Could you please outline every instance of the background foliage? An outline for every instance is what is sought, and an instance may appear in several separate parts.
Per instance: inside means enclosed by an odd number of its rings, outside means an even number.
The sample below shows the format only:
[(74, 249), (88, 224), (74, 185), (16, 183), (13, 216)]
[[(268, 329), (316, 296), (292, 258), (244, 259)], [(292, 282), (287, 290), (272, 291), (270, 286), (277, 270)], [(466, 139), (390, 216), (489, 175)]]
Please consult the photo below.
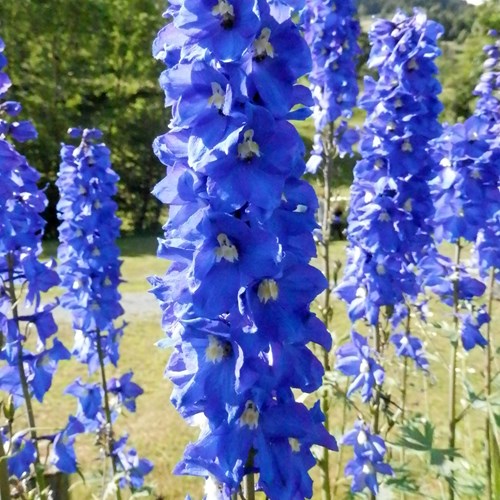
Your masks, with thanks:
[[(151, 188), (163, 174), (161, 166), (153, 155), (150, 145), (155, 136), (163, 131), (169, 117), (163, 107), (163, 97), (157, 81), (161, 69), (151, 57), (151, 42), (164, 21), (160, 15), (167, 3), (163, 0), (3, 0), (0, 4), (0, 32), (7, 46), (8, 70), (14, 84), (10, 97), (23, 102), (26, 116), (32, 118), (39, 132), (40, 139), (22, 149), (29, 159), (43, 174), (43, 182), (54, 181), (58, 166), (59, 145), (70, 126), (96, 126), (103, 130), (105, 139), (113, 152), (113, 166), (121, 177), (118, 202), (128, 230), (138, 233), (157, 231), (160, 218), (160, 206), (150, 194)], [(409, 11), (415, 6), (426, 7), (430, 16), (445, 25), (446, 34), (442, 43), (441, 80), (444, 89), (442, 98), (446, 108), (442, 119), (452, 121), (465, 118), (472, 104), (471, 92), (481, 70), (482, 50), (488, 28), (500, 28), (500, 4), (491, 2), (479, 7), (473, 7), (460, 0), (359, 0), (359, 9), (365, 32), (372, 21), (372, 15), (392, 16), (397, 6)], [(56, 234), (55, 204), (58, 194), (53, 186), (48, 186), (48, 194), (51, 204), (47, 214), (49, 237)], [(368, 42), (366, 34), (361, 38), (366, 56), (361, 58), (361, 64), (366, 60)], [(306, 126), (301, 129), (309, 146), (311, 129)], [(351, 180), (349, 174), (340, 183)], [(348, 170), (353, 163), (345, 162)]]

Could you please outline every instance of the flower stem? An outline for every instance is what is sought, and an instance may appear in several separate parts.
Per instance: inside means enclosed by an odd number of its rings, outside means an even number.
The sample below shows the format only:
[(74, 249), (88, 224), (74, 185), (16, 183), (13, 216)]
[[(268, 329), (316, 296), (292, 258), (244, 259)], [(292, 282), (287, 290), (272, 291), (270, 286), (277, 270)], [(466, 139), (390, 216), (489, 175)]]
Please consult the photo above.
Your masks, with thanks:
[[(449, 370), (449, 449), (454, 450), (456, 443), (456, 426), (457, 422), (456, 413), (457, 379), (456, 375), (457, 365), (458, 342), (459, 330), (459, 268), (462, 248), (460, 238), (455, 245), (455, 274), (453, 282), (453, 314), (454, 338), (451, 343), (451, 358)], [(455, 496), (454, 486), (454, 474), (452, 470), (449, 482), (449, 496), (450, 500), (454, 500)], [(453, 455), (449, 458), (453, 462)]]
[[(115, 461), (113, 457), (113, 448), (114, 438), (113, 433), (111, 413), (108, 394), (104, 358), (101, 342), (101, 334), (99, 330), (97, 332), (97, 339), (96, 341), (98, 354), (100, 367), (101, 379), (104, 395), (104, 408), (106, 420), (106, 438), (109, 456), (110, 456), (113, 473), (113, 480), (116, 481), (117, 470)], [(116, 496), (117, 500), (121, 500), (121, 491), (117, 483)]]
[(9, 477), (7, 465), (7, 459), (2, 439), (0, 437), (0, 499), (4, 500), (10, 500), (10, 496)]
[[(337, 498), (338, 485), (340, 481), (340, 477), (342, 472), (342, 466), (343, 458), (344, 446), (340, 446), (338, 458), (337, 470), (333, 486), (332, 494), (333, 498)], [(347, 420), (347, 393), (349, 385), (349, 380), (346, 380), (346, 383), (344, 391), (342, 416), (340, 436), (344, 436)]]
[[(322, 255), (324, 272), (328, 285), (323, 295), (322, 312), (322, 319), (328, 329), (332, 313), (331, 308), (331, 284), (330, 245), (329, 247), (331, 233), (330, 229), (331, 213), (331, 182), (335, 153), (335, 149), (332, 142), (333, 134), (333, 127), (330, 123), (323, 135), (324, 151), (322, 172), (324, 188), (323, 198), (324, 202), (322, 223), (323, 251)], [(330, 463), (329, 449), (322, 448), (320, 459), (318, 461), (318, 465), (320, 469), (321, 493), (322, 500), (331, 500)], [(321, 409), (325, 418), (325, 429), (330, 432), (329, 411), (329, 394), (326, 390), (322, 392), (321, 401)], [(331, 369), (328, 350), (323, 349), (323, 365), (326, 372)]]
[(243, 482), (243, 488), (245, 500), (255, 500), (255, 482), (254, 473), (249, 473), (244, 477)]
[[(493, 351), (492, 341), (493, 341), (491, 329), (493, 309), (493, 300), (496, 268), (492, 267), (490, 270), (487, 309), (490, 319), (487, 324), (486, 337), (487, 341), (486, 350), (486, 373), (485, 394), (487, 401), (491, 395), (492, 379), (492, 363)], [(493, 500), (492, 462), (491, 429), (490, 416), (486, 416), (486, 434), (485, 438), (486, 442), (486, 471), (487, 477), (486, 486), (487, 500)]]
[[(17, 361), (19, 374), (23, 395), (29, 428), (30, 428), (30, 436), (36, 451), (34, 465), (37, 488), (39, 497), (43, 500), (46, 498), (45, 489), (46, 488), (43, 467), (40, 460), (40, 454), (39, 450), (35, 419), (29, 387), (24, 369), (24, 364), (23, 347), (21, 339), (19, 337), (18, 350), (18, 356)], [(17, 327), (18, 332), (20, 332), (19, 317), (16, 293), (14, 279), (14, 261), (12, 254), (8, 254), (7, 259), (9, 282), (8, 294), (12, 305), (12, 315)]]

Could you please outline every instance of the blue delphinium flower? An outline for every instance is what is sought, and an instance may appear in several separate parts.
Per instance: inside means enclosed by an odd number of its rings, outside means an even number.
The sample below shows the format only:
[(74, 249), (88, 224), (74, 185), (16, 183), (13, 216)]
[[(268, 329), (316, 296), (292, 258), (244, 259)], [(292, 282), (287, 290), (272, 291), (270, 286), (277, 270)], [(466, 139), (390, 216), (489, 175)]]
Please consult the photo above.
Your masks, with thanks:
[(140, 489), (144, 484), (144, 477), (151, 472), (153, 468), (152, 462), (147, 459), (140, 458), (134, 448), (126, 448), (128, 437), (125, 435), (113, 444), (112, 456), (114, 461), (117, 465), (117, 472), (121, 475), (118, 483), (121, 489), (129, 485), (132, 491)]
[(312, 392), (321, 385), (323, 368), (307, 346), (312, 341), (329, 349), (332, 340), (321, 321), (309, 311), (311, 302), (326, 286), (325, 278), (308, 264), (316, 252), (312, 232), (316, 225), (314, 215), (318, 205), (313, 189), (300, 178), (305, 170), (304, 147), (296, 130), (287, 120), (306, 116), (312, 100), (308, 89), (296, 83), (311, 67), (310, 51), (290, 17), (290, 10), (303, 7), (304, 1), (274, 0), (181, 0), (170, 4), (166, 14), (172, 22), (160, 31), (153, 45), (153, 54), (168, 66), (159, 80), (173, 114), (169, 132), (155, 140), (154, 151), (166, 167), (166, 176), (152, 191), (170, 210), (157, 255), (172, 261), (166, 276), (149, 278), (162, 309), (162, 326), (168, 337), (159, 344), (174, 348), (166, 372), (174, 385), (171, 401), (185, 420), (202, 428), (198, 441), (188, 446), (175, 472), (200, 476), (207, 480), (207, 491), (217, 490), (217, 498), (229, 499), (247, 473), (259, 473), (258, 485), (271, 498), (303, 498), (313, 496), (308, 471), (315, 463), (310, 447), (314, 444), (336, 449), (335, 440), (325, 431), (320, 408), (309, 409), (294, 400), (292, 388)]
[[(54, 267), (54, 262), (41, 262), (39, 258), (45, 222), (41, 216), (47, 205), (45, 193), (36, 186), (41, 176), (15, 148), (13, 141), (22, 142), (36, 138), (37, 134), (32, 122), (12, 120), (22, 111), (21, 103), (6, 100), (6, 95), (12, 83), (4, 70), (7, 60), (3, 54), (5, 46), (0, 38), (0, 272), (0, 390), (11, 396), (15, 407), (23, 405), (29, 408), (27, 426), (31, 432), (13, 436), (8, 434), (1, 437), (11, 441), (7, 457), (9, 473), (18, 478), (29, 475), (31, 463), (41, 468), (41, 458), (38, 453), (39, 441), (43, 442), (44, 438), (38, 436), (34, 412), (31, 404), (33, 397), (42, 402), (50, 386), (59, 361), (69, 359), (70, 353), (56, 337), (57, 327), (51, 315), (56, 303), (43, 306), (41, 296), (60, 282)], [(25, 346), (29, 336), (31, 345), (36, 347), (33, 353)]]
[(336, 368), (345, 375), (355, 377), (353, 381), (350, 385), (347, 394), (348, 397), (357, 390), (361, 390), (362, 400), (366, 402), (372, 399), (373, 390), (375, 386), (381, 386), (384, 380), (384, 370), (375, 360), (373, 356), (376, 355), (368, 345), (367, 339), (358, 333), (353, 331), (351, 334), (351, 342), (346, 343), (339, 347), (336, 353), (337, 361)]
[(486, 310), (485, 305), (471, 312), (463, 315), (461, 323), (461, 338), (464, 349), (468, 351), (475, 347), (477, 345), (483, 347), (487, 344), (487, 340), (483, 336), (480, 331), (481, 326), (489, 322), (490, 321), (490, 317)]
[[(500, 226), (500, 192), (498, 188), (500, 175), (500, 141), (498, 137), (500, 104), (498, 93), (500, 84), (497, 80), (499, 75), (499, 41), (484, 48), (488, 58), (484, 64), (485, 70), (474, 92), (480, 96), (473, 115), (462, 123), (446, 126), (442, 135), (432, 142), (432, 154), (440, 168), (431, 183), (431, 192), (436, 209), (433, 220), (436, 238), (460, 245), (464, 240), (475, 243), (478, 268), (482, 276), (488, 275), (490, 268), (495, 269), (499, 262)], [(422, 270), (432, 288), (451, 305), (454, 293), (458, 291), (459, 309), (467, 309), (466, 313), (461, 315), (461, 337), (464, 348), (470, 351), (475, 345), (486, 346), (487, 340), (479, 333), (479, 326), (488, 320), (488, 315), (484, 311), (478, 326), (475, 314), (471, 314), (469, 301), (475, 296), (482, 296), (486, 287), (467, 272), (462, 264), (455, 266), (447, 265), (448, 283), (437, 283), (438, 272), (433, 278), (425, 269), (433, 271), (437, 267), (427, 260)], [(453, 280), (457, 290), (451, 285)]]
[[(115, 321), (123, 314), (118, 287), (121, 281), (119, 251), (116, 243), (121, 222), (115, 214), (117, 206), (113, 199), (117, 189), (118, 176), (111, 167), (109, 150), (104, 144), (96, 142), (103, 136), (98, 129), (69, 129), (70, 137), (82, 139), (79, 146), (63, 145), (61, 152), (62, 162), (57, 183), (61, 196), (57, 207), (61, 221), (59, 231), (61, 243), (58, 250), (60, 276), (66, 291), (61, 300), (62, 305), (71, 311), (75, 336), (73, 352), (79, 361), (87, 365), (90, 374), (99, 369), (102, 381), (106, 380), (105, 365), (111, 363), (116, 366), (119, 358), (119, 343), (125, 324), (116, 327)], [(76, 471), (76, 459), (73, 448), (75, 434), (83, 432), (97, 433), (99, 443), (111, 459), (115, 475), (125, 471), (124, 457), (116, 452), (119, 441), (115, 441), (112, 426), (122, 406), (132, 412), (136, 410), (135, 400), (143, 391), (132, 379), (133, 373), (129, 372), (121, 377), (109, 379), (104, 386), (100, 383), (86, 383), (77, 378), (65, 391), (78, 399), (78, 409), (75, 417), (71, 417), (67, 427), (54, 438), (54, 451), (51, 463), (60, 463), (70, 472)], [(136, 489), (142, 486), (142, 482), (122, 479), (118, 483), (120, 487), (129, 486)], [(141, 469), (145, 475), (153, 466)], [(130, 463), (140, 459), (130, 457)]]
[(386, 452), (386, 445), (381, 437), (371, 432), (369, 426), (358, 420), (355, 424), (353, 429), (345, 434), (342, 439), (342, 445), (353, 446), (354, 456), (347, 464), (345, 468), (345, 474), (353, 477), (352, 492), (359, 492), (367, 487), (375, 496), (379, 490), (377, 474), (388, 475), (393, 475), (394, 473), (390, 465), (384, 462), (384, 456)]
[[(405, 317), (400, 310), (418, 302), (418, 296), (424, 290), (418, 267), (420, 260), (435, 248), (431, 224), (427, 221), (434, 213), (428, 184), (435, 171), (435, 163), (428, 151), (429, 141), (439, 136), (442, 129), (437, 117), (443, 108), (438, 98), (441, 87), (436, 77), (437, 71), (435, 60), (440, 53), (437, 43), (443, 27), (427, 18), (423, 11), (415, 10), (411, 17), (399, 11), (392, 20), (378, 20), (369, 32), (371, 47), (369, 66), (378, 72), (378, 78), (365, 77), (364, 93), (358, 103), (367, 113), (358, 148), (362, 158), (355, 166), (348, 220), (348, 258), (343, 279), (336, 291), (348, 305), (349, 317), (353, 323), (362, 320), (372, 327), (376, 350), (384, 349), (388, 339), (383, 339), (380, 333), (382, 313), (386, 315), (389, 332), (399, 355), (412, 357), (420, 368), (425, 369), (428, 365), (421, 352), (421, 342), (408, 332), (400, 336), (402, 322)], [(356, 377), (350, 387), (348, 394), (360, 387), (363, 401), (373, 400), (379, 413), (384, 368), (376, 363), (377, 352), (372, 353), (365, 338), (354, 333), (352, 341), (339, 348), (337, 368), (345, 374)], [(360, 491), (367, 486), (375, 495), (378, 490), (377, 473), (390, 474), (390, 467), (379, 458), (374, 462), (362, 454), (355, 456), (345, 470), (353, 478), (352, 491)], [(374, 384), (381, 386), (373, 392)]]
[(301, 16), (306, 40), (311, 48), (313, 64), (309, 77), (314, 103), (314, 119), (316, 131), (312, 153), (307, 165), (309, 172), (316, 173), (320, 165), (328, 161), (325, 156), (333, 153), (330, 150), (334, 144), (339, 155), (352, 154), (352, 146), (358, 139), (358, 134), (347, 126), (347, 120), (352, 117), (352, 110), (355, 105), (358, 92), (356, 60), (360, 50), (357, 39), (360, 33), (360, 25), (356, 18), (357, 10), (355, 0), (306, 0)]
[(411, 18), (399, 12), (392, 21), (378, 21), (370, 32), (372, 48), (369, 64), (380, 73), (378, 81), (368, 76), (365, 80), (365, 90), (359, 105), (368, 112), (360, 144), (361, 159), (355, 167), (355, 177), (351, 192), (348, 237), (349, 241), (348, 262), (344, 278), (337, 291), (350, 306), (350, 314), (352, 321), (366, 317), (371, 325), (377, 324), (381, 306), (394, 306), (405, 301), (404, 296), (417, 296), (420, 290), (416, 274), (416, 266), (427, 247), (432, 244), (431, 227), (426, 221), (434, 213), (429, 193), (428, 181), (434, 174), (434, 163), (426, 149), (429, 140), (438, 136), (441, 131), (438, 116), (442, 108), (437, 96), (441, 88), (435, 77), (437, 70), (434, 60), (440, 53), (436, 42), (443, 29), (434, 22), (428, 20), (423, 12), (417, 10)]
[(390, 340), (395, 346), (397, 355), (407, 357), (411, 359), (415, 362), (416, 366), (425, 371), (429, 370), (429, 363), (424, 351), (423, 344), (419, 338), (408, 333), (396, 333), (391, 336)]
[[(487, 138), (490, 149), (490, 156), (487, 169), (483, 168), (480, 172), (487, 175), (489, 183), (493, 185), (496, 177), (497, 187), (500, 174), (500, 141), (499, 137), (500, 125), (500, 35), (492, 29), (489, 33), (494, 40), (483, 48), (487, 58), (484, 63), (484, 71), (474, 93), (479, 96), (474, 113), (475, 115), (488, 120), (489, 128)], [(479, 269), (482, 275), (486, 276), (490, 269), (500, 269), (500, 201), (498, 195), (494, 198), (490, 196), (488, 200), (488, 217), (484, 225), (479, 229), (475, 244)], [(496, 277), (498, 281), (498, 272)]]

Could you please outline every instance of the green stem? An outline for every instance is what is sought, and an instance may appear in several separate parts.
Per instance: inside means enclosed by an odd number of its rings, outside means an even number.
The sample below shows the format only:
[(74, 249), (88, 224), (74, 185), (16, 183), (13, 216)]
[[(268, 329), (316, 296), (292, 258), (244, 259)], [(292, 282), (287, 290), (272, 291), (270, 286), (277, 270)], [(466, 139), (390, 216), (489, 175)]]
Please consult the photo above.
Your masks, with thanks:
[[(340, 479), (342, 473), (342, 469), (343, 457), (345, 446), (340, 446), (338, 457), (338, 461), (335, 479), (334, 482), (332, 494), (333, 498), (337, 498), (337, 492)], [(344, 390), (343, 405), (340, 436), (342, 436), (345, 434), (345, 430), (347, 422), (347, 398), (346, 394), (348, 390), (349, 384), (349, 380), (346, 380), (345, 388)]]
[[(456, 414), (457, 378), (456, 374), (457, 366), (458, 341), (459, 333), (459, 277), (459, 267), (462, 247), (460, 239), (456, 242), (455, 253), (455, 276), (453, 282), (453, 314), (454, 338), (451, 344), (451, 357), (449, 371), (449, 450), (455, 449), (456, 443), (456, 427), (457, 423)], [(455, 496), (454, 485), (454, 474), (452, 470), (448, 488), (450, 500), (454, 500)], [(449, 459), (453, 461), (453, 455)]]
[[(329, 245), (330, 239), (331, 203), (331, 179), (333, 170), (335, 154), (335, 149), (332, 142), (333, 134), (333, 127), (330, 123), (323, 135), (323, 142), (325, 146), (322, 170), (323, 174), (324, 194), (323, 192), (324, 205), (322, 225), (323, 247), (323, 252), (322, 254), (324, 273), (327, 279), (328, 286), (323, 295), (322, 312), (322, 318), (328, 330), (331, 317), (331, 291), (330, 286), (331, 280), (330, 249)], [(322, 500), (331, 500), (330, 465), (330, 457), (328, 448), (322, 448), (320, 459), (318, 461), (318, 465), (320, 469), (321, 495)], [(328, 391), (324, 390), (321, 399), (321, 408), (325, 418), (325, 429), (330, 432), (329, 409), (329, 396)], [(323, 365), (326, 372), (331, 369), (328, 351), (323, 350)]]
[(243, 486), (244, 496), (246, 500), (255, 500), (255, 480), (254, 475), (253, 473), (249, 473), (244, 477), (243, 482)]
[[(485, 394), (487, 401), (490, 398), (492, 385), (492, 366), (493, 352), (494, 352), (492, 344), (493, 341), (491, 328), (493, 311), (493, 301), (495, 278), (495, 273), (496, 269), (492, 267), (490, 271), (488, 297), (488, 313), (490, 317), (490, 320), (487, 325), (486, 336), (487, 341), (486, 352), (486, 373)], [(486, 421), (486, 470), (487, 478), (486, 491), (488, 500), (493, 500), (492, 461), (492, 452), (490, 431), (490, 418), (488, 414)]]
[[(403, 373), (402, 397), (401, 412), (401, 420), (404, 425), (406, 417), (407, 392), (408, 374), (408, 358), (406, 355), (404, 358)], [(406, 335), (410, 336), (411, 324), (411, 310), (408, 305), (408, 314), (406, 326)], [(404, 465), (406, 458), (405, 447), (403, 446), (401, 450), (401, 457), (403, 465)], [(407, 497), (403, 492), (402, 496), (403, 500)]]
[[(113, 473), (113, 481), (116, 481), (117, 470), (115, 461), (113, 457), (113, 447), (114, 439), (111, 414), (108, 391), (107, 388), (107, 381), (105, 369), (104, 356), (101, 343), (101, 335), (100, 331), (97, 331), (97, 338), (96, 342), (99, 360), (101, 377), (101, 382), (103, 387), (104, 399), (104, 408), (106, 420), (106, 438), (109, 456), (110, 457)], [(118, 484), (116, 486), (116, 496), (117, 500), (121, 500), (121, 493)]]
[[(373, 430), (374, 434), (378, 434), (380, 430), (380, 387), (376, 386), (376, 391), (374, 404), (375, 404), (373, 420)], [(375, 337), (374, 341), (376, 353), (380, 353), (381, 347), (380, 324), (378, 321), (374, 329)], [(372, 500), (376, 499), (376, 495), (371, 492), (370, 497)]]
[(7, 465), (7, 459), (6, 454), (4, 448), (2, 439), (0, 439), (0, 499), (4, 500), (10, 500), (10, 494), (9, 477)]
[[(33, 409), (31, 396), (24, 368), (23, 347), (21, 340), (19, 340), (18, 351), (18, 369), (23, 395), (29, 428), (30, 428), (30, 436), (36, 451), (34, 464), (36, 483), (39, 497), (43, 500), (46, 499), (45, 489), (46, 489), (43, 467), (40, 460), (40, 454), (38, 444), (38, 440), (36, 428), (36, 423)], [(17, 299), (14, 281), (14, 260), (10, 253), (7, 257), (9, 283), (8, 288), (9, 297), (12, 305), (12, 314), (18, 330), (20, 333), (19, 315), (18, 310)]]

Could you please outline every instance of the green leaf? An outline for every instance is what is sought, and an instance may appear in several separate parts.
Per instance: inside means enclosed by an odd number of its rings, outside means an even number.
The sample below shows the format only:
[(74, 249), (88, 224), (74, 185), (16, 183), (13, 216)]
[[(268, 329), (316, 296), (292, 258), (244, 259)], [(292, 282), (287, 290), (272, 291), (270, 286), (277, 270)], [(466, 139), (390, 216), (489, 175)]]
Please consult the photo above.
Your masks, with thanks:
[(459, 457), (460, 455), (456, 449), (448, 448), (434, 448), (434, 427), (432, 423), (425, 419), (420, 418), (412, 420), (402, 427), (400, 436), (393, 446), (404, 448), (412, 452), (419, 453), (424, 453), (428, 455), (429, 463), (432, 466), (443, 467), (448, 459), (454, 457)]
[(407, 468), (403, 467), (398, 468), (394, 467), (394, 476), (388, 477), (385, 481), (387, 487), (395, 489), (404, 493), (419, 493), (420, 489), (418, 483)]

